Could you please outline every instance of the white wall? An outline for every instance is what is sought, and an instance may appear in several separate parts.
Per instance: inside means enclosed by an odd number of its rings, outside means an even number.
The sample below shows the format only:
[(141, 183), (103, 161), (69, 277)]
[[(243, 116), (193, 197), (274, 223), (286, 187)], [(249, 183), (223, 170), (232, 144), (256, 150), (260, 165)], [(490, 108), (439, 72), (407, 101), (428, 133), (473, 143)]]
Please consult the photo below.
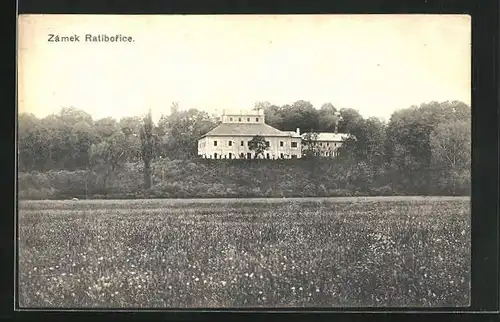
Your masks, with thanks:
[(317, 144), (317, 148), (320, 156), (331, 157), (332, 157), (336, 156), (338, 152), (337, 152), (340, 147), (341, 147), (343, 142), (335, 141), (319, 141), (315, 144)]
[[(208, 158), (214, 158), (214, 154), (216, 153), (218, 158), (229, 158), (229, 152), (232, 158), (241, 158), (239, 154), (243, 153), (245, 158), (247, 157), (247, 153), (251, 153), (253, 159), (255, 152), (248, 149), (248, 143), (254, 136), (210, 136), (199, 140), (198, 145), (198, 155)], [(265, 137), (266, 141), (269, 141), (270, 145), (268, 149), (264, 153), (264, 158), (267, 158), (268, 153), (270, 159), (279, 159), (283, 153), (283, 158), (291, 158), (294, 154), (297, 158), (301, 158), (301, 138), (283, 137)], [(296, 143), (297, 147), (291, 147), (292, 142)], [(217, 141), (217, 146), (214, 145), (214, 141)], [(283, 142), (283, 147), (280, 146), (280, 142)], [(228, 145), (231, 140), (232, 146)], [(241, 141), (243, 141), (243, 146), (241, 145)]]

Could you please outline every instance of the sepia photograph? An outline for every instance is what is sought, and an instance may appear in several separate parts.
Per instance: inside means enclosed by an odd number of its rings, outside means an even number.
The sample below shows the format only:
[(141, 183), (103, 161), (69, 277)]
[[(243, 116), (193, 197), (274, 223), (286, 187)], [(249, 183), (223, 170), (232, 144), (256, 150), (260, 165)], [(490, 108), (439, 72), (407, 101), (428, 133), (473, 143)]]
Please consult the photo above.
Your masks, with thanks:
[(17, 72), (17, 306), (22, 309), (163, 309), (384, 308), (457, 308), (471, 305), (471, 18), (467, 15), (107, 15), (22, 14), (18, 19)]

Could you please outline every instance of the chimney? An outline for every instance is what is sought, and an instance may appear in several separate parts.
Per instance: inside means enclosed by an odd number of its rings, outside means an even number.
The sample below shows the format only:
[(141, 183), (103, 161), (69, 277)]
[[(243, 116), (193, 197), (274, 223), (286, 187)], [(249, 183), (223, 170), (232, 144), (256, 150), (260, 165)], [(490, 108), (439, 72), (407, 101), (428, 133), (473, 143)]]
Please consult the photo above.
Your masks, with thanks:
[(297, 128), (296, 131), (297, 134), (300, 135), (300, 128)]

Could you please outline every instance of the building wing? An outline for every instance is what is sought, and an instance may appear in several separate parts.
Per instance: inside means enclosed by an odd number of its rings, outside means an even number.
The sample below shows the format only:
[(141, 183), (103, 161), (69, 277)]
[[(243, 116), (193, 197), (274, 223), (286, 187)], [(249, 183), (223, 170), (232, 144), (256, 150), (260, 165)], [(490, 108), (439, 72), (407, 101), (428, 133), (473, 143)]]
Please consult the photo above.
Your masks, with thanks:
[[(328, 141), (332, 142), (337, 141), (335, 142), (340, 142), (344, 141), (350, 137), (351, 137), (351, 135), (346, 133), (342, 133), (322, 132), (317, 132), (317, 137), (316, 141)], [(301, 136), (304, 138), (309, 133), (305, 133)]]

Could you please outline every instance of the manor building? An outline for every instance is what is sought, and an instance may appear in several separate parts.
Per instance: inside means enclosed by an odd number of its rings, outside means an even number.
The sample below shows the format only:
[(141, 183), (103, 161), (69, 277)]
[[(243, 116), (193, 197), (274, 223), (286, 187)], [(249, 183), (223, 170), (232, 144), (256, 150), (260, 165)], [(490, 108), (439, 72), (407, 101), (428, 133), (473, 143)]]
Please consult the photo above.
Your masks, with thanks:
[(352, 136), (348, 134), (344, 133), (320, 132), (315, 133), (304, 133), (302, 136), (303, 139), (310, 138), (314, 138), (314, 142), (315, 146), (314, 151), (317, 156), (326, 157), (337, 157), (339, 152), (339, 148), (341, 147), (345, 140)]
[(258, 155), (257, 158), (276, 159), (289, 159), (302, 157), (302, 137), (298, 128), (296, 131), (281, 131), (265, 123), (264, 111), (261, 109), (249, 113), (229, 114), (224, 113), (221, 117), (221, 124), (204, 135), (198, 141), (198, 155), (203, 158), (214, 159), (254, 159), (256, 155), (255, 151), (250, 150), (248, 143), (255, 136), (262, 136), (266, 142), (267, 148), (262, 155)]
[(303, 157), (304, 153), (303, 149), (307, 149), (302, 142), (308, 138), (314, 138), (314, 151), (316, 156), (332, 158), (338, 156), (339, 149), (345, 141), (351, 135), (344, 133), (322, 132), (301, 134), (299, 128), (294, 131), (281, 131), (265, 123), (265, 117), (263, 109), (259, 109), (248, 113), (236, 113), (228, 114), (224, 113), (221, 117), (221, 123), (216, 127), (201, 137), (198, 141), (198, 155), (203, 158), (214, 159), (255, 159), (256, 155), (255, 151), (250, 150), (249, 143), (255, 136), (262, 136), (266, 142), (267, 148), (262, 154), (257, 156), (257, 158), (276, 159), (290, 159)]

